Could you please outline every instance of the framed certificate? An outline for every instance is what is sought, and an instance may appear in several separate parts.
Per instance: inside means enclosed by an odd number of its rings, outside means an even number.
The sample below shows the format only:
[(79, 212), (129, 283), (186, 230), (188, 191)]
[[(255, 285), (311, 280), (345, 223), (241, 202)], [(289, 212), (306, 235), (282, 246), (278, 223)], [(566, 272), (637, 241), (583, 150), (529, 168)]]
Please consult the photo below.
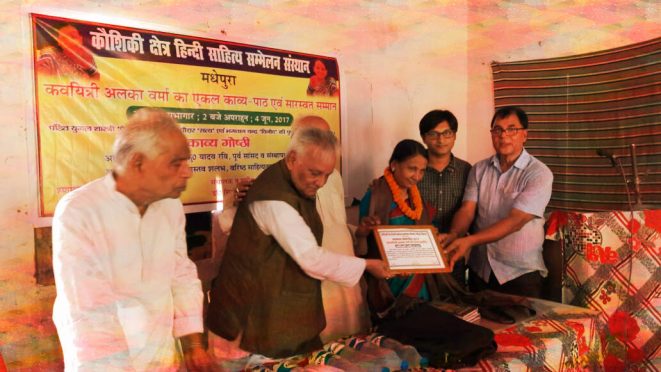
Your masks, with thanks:
[(420, 273), (440, 273), (452, 271), (444, 254), (439, 248), (436, 239), (437, 231), (434, 226), (422, 226), (412, 225), (410, 226), (375, 226), (374, 231), (375, 239), (382, 257), (388, 264), (391, 271), (397, 274)]

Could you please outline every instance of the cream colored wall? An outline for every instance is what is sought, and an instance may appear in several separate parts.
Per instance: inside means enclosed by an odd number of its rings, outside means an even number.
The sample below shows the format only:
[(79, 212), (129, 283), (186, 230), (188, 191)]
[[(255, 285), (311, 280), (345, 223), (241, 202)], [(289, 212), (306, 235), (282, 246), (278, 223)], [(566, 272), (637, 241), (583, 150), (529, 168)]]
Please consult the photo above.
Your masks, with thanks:
[(348, 197), (360, 197), (369, 181), (381, 172), (395, 143), (405, 137), (418, 139), (417, 122), (431, 108), (447, 108), (457, 115), (461, 125), (454, 153), (473, 162), (489, 154), (492, 148), (486, 130), (493, 108), (489, 62), (551, 57), (609, 48), (655, 37), (661, 34), (657, 1), (611, 1), (602, 6), (603, 1), (392, 1), (326, 0), (304, 1), (66, 0), (16, 1), (0, 0), (0, 77), (0, 106), (3, 114), (0, 120), (0, 268), (0, 350), (10, 368), (48, 364), (58, 359), (49, 312), (54, 293), (53, 287), (39, 287), (34, 284), (33, 214), (36, 206), (34, 171), (31, 69), (29, 58), (28, 8), (50, 7), (59, 13), (76, 10), (79, 14), (65, 13), (75, 18), (86, 18), (225, 40), (338, 57), (341, 70), (344, 159), (344, 175)]
[[(47, 369), (58, 357), (49, 313), (54, 294), (53, 287), (39, 287), (34, 284), (33, 212), (36, 204), (31, 151), (34, 147), (28, 129), (32, 126), (31, 101), (32, 93), (29, 55), (28, 8), (51, 14), (44, 6), (53, 7), (59, 15), (118, 23), (257, 45), (338, 57), (340, 64), (343, 108), (344, 169), (350, 196), (361, 196), (368, 182), (380, 173), (394, 144), (403, 137), (417, 138), (417, 120), (431, 107), (446, 107), (465, 118), (466, 76), (465, 56), (466, 40), (465, 7), (463, 3), (444, 4), (430, 1), (378, 2), (325, 0), (289, 2), (267, 1), (133, 1), (103, 0), (93, 1), (51, 0), (24, 2), (0, 0), (3, 35), (0, 52), (0, 68), (3, 73), (2, 99), (3, 114), (0, 159), (0, 173), (3, 177), (0, 200), (0, 228), (5, 234), (0, 243), (0, 350), (11, 368), (38, 365)], [(439, 28), (437, 24), (446, 24), (447, 28)]]

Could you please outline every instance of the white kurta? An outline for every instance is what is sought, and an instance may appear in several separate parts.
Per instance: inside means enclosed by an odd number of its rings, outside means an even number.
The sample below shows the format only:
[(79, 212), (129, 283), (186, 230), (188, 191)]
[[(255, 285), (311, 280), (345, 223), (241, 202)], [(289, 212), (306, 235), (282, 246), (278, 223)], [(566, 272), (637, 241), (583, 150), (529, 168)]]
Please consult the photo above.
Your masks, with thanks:
[[(277, 200), (264, 200), (251, 203), (248, 207), (257, 225), (264, 234), (273, 236), (282, 248), (300, 267), (308, 276), (322, 281), (322, 296), (327, 323), (331, 314), (332, 329), (342, 329), (341, 334), (336, 335), (335, 339), (355, 332), (344, 333), (346, 326), (355, 324), (354, 318), (361, 310), (354, 308), (347, 309), (349, 314), (339, 313), (336, 308), (338, 305), (343, 306), (344, 302), (336, 304), (336, 300), (345, 301), (332, 292), (323, 292), (324, 282), (334, 282), (336, 288), (355, 288), (360, 298), (360, 291), (358, 283), (365, 269), (365, 260), (351, 255), (338, 253), (318, 245), (311, 230), (297, 210), (285, 202)], [(232, 341), (225, 340), (209, 331), (209, 342), (212, 354), (219, 360), (236, 359), (246, 357), (249, 353), (239, 349), (240, 337)], [(353, 245), (349, 234), (348, 246), (343, 248), (351, 250)], [(327, 237), (326, 222), (322, 220), (324, 228), (324, 237)], [(345, 223), (344, 227), (348, 234), (348, 229)], [(326, 302), (330, 302), (327, 308)], [(326, 299), (328, 295), (332, 296)]]
[(369, 327), (369, 314), (358, 282), (364, 271), (364, 260), (355, 257), (353, 253), (353, 243), (351, 233), (347, 225), (343, 186), (340, 174), (335, 169), (323, 187), (318, 190), (316, 206), (323, 225), (322, 247), (318, 246), (312, 233), (298, 212), (284, 201), (258, 201), (249, 206), (252, 214), (261, 230), (268, 235), (273, 235), (283, 248), (309, 276), (322, 280), (322, 298), (327, 325), (320, 335), (323, 342), (335, 340), (341, 337), (367, 331)]
[(165, 199), (151, 204), (143, 216), (126, 196), (116, 191), (113, 177), (109, 174), (68, 194), (58, 203), (53, 220), (53, 266), (57, 292), (53, 313), (53, 317), (63, 349), (66, 371), (161, 370), (175, 370), (180, 362), (174, 338), (203, 331), (202, 314), (202, 292), (194, 264), (188, 259), (185, 238), (185, 216), (179, 199)]
[[(348, 287), (339, 285), (331, 281), (322, 281), (322, 297), (327, 325), (321, 334), (322, 341), (325, 342), (367, 331), (369, 327), (369, 313), (359, 285), (355, 285)], [(344, 204), (344, 191), (341, 176), (336, 169), (328, 179), (327, 183), (317, 193), (317, 210), (320, 215), (324, 229), (322, 245), (327, 250), (343, 255), (354, 256), (352, 236), (347, 225), (346, 210)]]
[[(340, 174), (335, 169), (326, 183), (317, 193), (317, 210), (321, 218), (324, 230), (321, 247), (318, 246), (312, 232), (298, 212), (288, 204), (282, 201), (254, 201), (249, 207), (252, 215), (260, 229), (267, 235), (272, 235), (308, 276), (321, 280), (322, 298), (327, 325), (320, 335), (322, 341), (326, 342), (350, 335), (367, 331), (369, 327), (369, 314), (358, 282), (365, 268), (365, 261), (354, 256), (352, 238), (346, 222), (346, 212), (344, 206), (344, 193)], [(238, 348), (240, 337), (233, 341), (227, 341), (209, 331), (209, 343), (211, 352), (218, 361), (244, 358), (250, 354)], [(234, 214), (234, 210), (225, 210), (221, 219), (226, 232), (230, 230)]]

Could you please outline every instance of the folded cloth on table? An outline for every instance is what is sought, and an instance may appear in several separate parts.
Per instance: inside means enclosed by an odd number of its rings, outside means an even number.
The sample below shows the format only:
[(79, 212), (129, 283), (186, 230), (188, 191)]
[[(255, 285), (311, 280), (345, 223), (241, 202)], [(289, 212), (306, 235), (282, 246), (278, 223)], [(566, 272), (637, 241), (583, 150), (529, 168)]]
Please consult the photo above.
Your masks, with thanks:
[(377, 332), (406, 344), (414, 346), (420, 354), (428, 360), (430, 367), (439, 368), (461, 368), (475, 365), (479, 360), (496, 352), (497, 346), (494, 340), (494, 333), (489, 329), (465, 321), (435, 307), (427, 302), (415, 307), (404, 315), (398, 318), (385, 318), (377, 327)]

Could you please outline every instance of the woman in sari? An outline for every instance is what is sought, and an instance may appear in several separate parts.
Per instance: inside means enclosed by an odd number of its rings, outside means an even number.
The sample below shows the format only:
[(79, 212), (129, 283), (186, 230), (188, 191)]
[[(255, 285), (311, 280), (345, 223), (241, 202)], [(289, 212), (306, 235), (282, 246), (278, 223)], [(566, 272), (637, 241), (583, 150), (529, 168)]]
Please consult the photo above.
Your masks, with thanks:
[[(433, 217), (429, 209), (424, 205), (416, 184), (422, 179), (427, 163), (427, 151), (422, 144), (414, 140), (406, 139), (399, 142), (395, 147), (383, 176), (376, 180), (370, 187), (362, 199), (360, 206), (361, 228), (357, 232), (368, 231), (367, 227), (379, 224), (392, 225), (430, 225)], [(431, 299), (423, 274), (397, 276), (387, 280), (387, 284), (374, 278), (368, 277), (368, 301), (373, 318), (378, 318), (378, 314), (389, 310), (396, 297), (408, 302), (412, 299), (427, 301)], [(358, 234), (359, 239), (357, 253), (369, 257), (377, 257), (379, 253), (374, 244), (367, 241), (373, 239), (370, 234), (362, 237)]]
[[(397, 276), (387, 279), (378, 279), (366, 273), (367, 300), (376, 332), (415, 347), (420, 354), (428, 360), (431, 367), (442, 368), (457, 368), (476, 364), (482, 358), (496, 351), (493, 331), (464, 321), (447, 312), (437, 309), (433, 304), (439, 301), (460, 302), (462, 297), (470, 296), (449, 274), (416, 274)], [(383, 176), (373, 182), (361, 201), (360, 209), (361, 225), (356, 232), (358, 239), (357, 254), (372, 258), (381, 258), (372, 233), (368, 233), (370, 227), (378, 224), (395, 225), (430, 225), (433, 216), (423, 202), (416, 184), (422, 179), (427, 163), (427, 152), (423, 145), (407, 138), (396, 145)]]

